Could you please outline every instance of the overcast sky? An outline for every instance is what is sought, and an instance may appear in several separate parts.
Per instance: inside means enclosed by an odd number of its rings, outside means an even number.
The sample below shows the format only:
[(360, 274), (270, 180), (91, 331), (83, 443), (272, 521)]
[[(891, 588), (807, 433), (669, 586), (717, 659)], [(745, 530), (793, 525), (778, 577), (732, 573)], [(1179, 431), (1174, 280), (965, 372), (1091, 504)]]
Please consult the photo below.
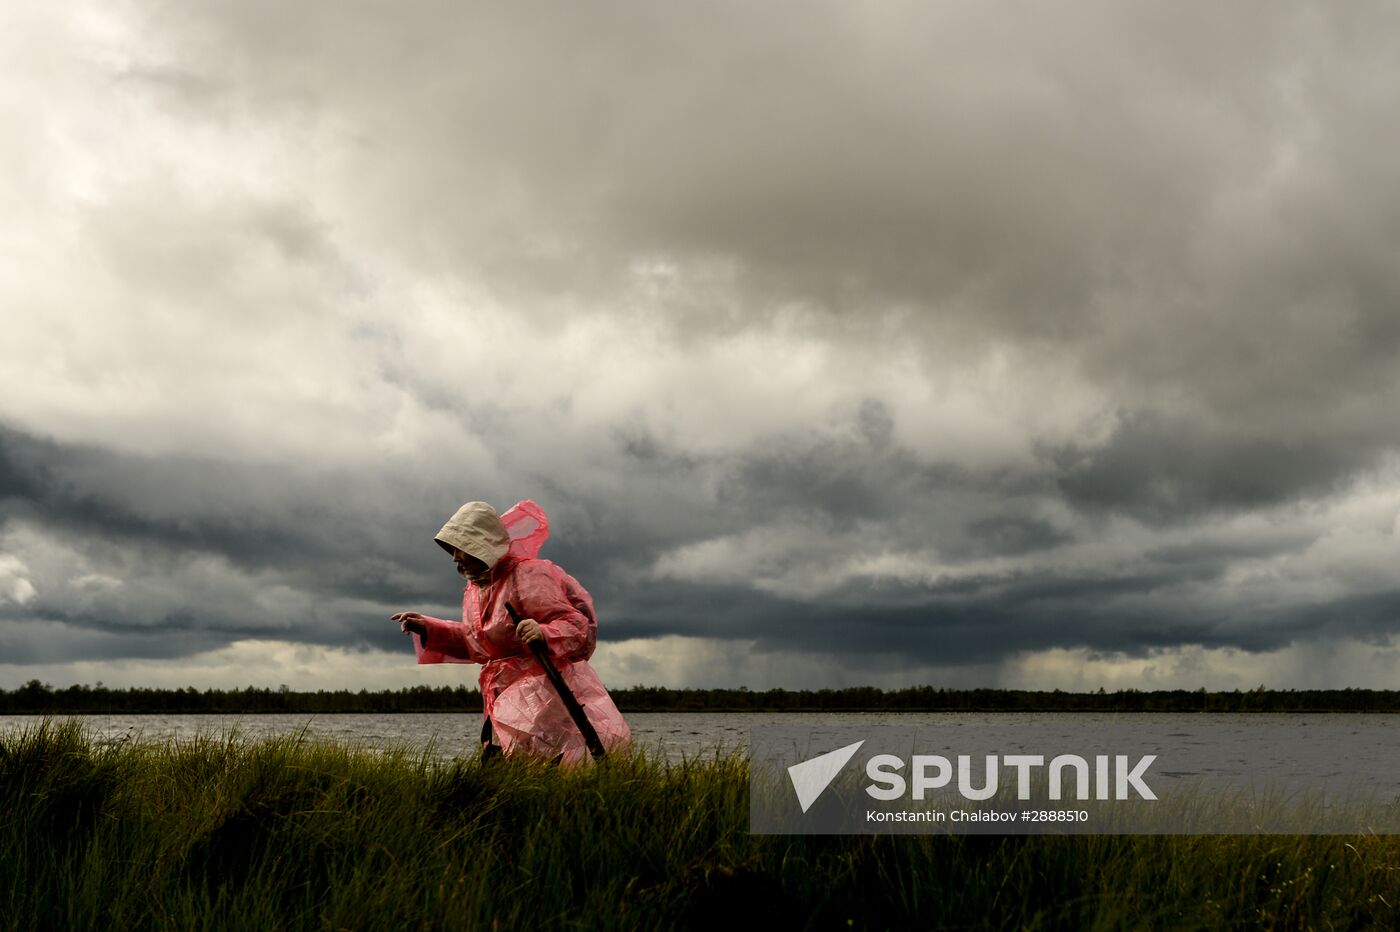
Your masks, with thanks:
[(390, 613), (411, 609), (452, 618), (461, 582), (431, 537), (463, 501), (537, 499), (555, 526), (545, 552), (593, 591), (601, 616), (596, 664), (609, 686), (883, 687), (1400, 687), (1400, 146), (1400, 7), (1388, 2), (754, 2), (573, 4), (228, 0), (197, 3), (21, 0), (0, 7), (0, 687), (37, 677), (58, 685), (373, 687), (474, 682), (474, 667), (418, 668)]

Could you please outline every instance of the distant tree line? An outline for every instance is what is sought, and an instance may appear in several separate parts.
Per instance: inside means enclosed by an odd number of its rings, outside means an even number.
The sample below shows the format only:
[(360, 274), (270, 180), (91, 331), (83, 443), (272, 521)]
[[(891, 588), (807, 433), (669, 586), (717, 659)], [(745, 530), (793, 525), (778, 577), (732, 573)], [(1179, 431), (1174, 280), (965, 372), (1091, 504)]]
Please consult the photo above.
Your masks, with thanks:
[[(676, 689), (642, 686), (611, 691), (623, 712), (782, 712), (847, 711), (900, 712), (1400, 712), (1400, 691), (1359, 689), (1313, 690), (1267, 690), (1217, 692), (1180, 690), (1071, 692), (992, 689), (946, 689), (927, 686), (888, 690), (865, 687), (820, 690)], [(391, 691), (343, 690), (294, 691), (286, 687), (233, 689), (114, 689), (103, 686), (74, 685), (60, 690), (34, 679), (14, 690), (0, 690), (0, 714), (243, 713), (355, 713), (481, 711), (480, 691), (464, 686), (414, 686)]]
[(56, 713), (89, 714), (150, 713), (182, 714), (215, 713), (346, 713), (481, 711), (482, 705), (479, 690), (462, 686), (418, 686), (386, 691), (319, 690), (314, 692), (294, 691), (283, 685), (277, 689), (248, 687), (244, 689), (161, 689), (145, 688), (115, 689), (102, 686), (75, 685), (59, 690), (37, 680), (32, 680), (14, 691), (0, 690), (0, 714), (33, 714)]
[(715, 711), (1032, 712), (1290, 712), (1319, 711), (1400, 712), (1400, 691), (1355, 689), (1321, 690), (1269, 690), (1262, 687), (1248, 691), (1215, 692), (1182, 690), (1069, 692), (996, 689), (949, 689), (925, 686), (888, 690), (866, 687), (796, 691), (780, 689), (753, 691), (745, 689), (678, 690), (656, 687), (636, 687), (612, 692), (619, 707), (625, 711)]

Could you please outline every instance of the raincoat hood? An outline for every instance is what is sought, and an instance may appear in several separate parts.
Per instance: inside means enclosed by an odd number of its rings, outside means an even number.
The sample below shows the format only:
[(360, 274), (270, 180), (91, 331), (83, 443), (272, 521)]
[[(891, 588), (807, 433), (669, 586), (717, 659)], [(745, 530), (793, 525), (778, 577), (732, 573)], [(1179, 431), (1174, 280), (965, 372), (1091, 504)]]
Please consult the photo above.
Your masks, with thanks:
[(453, 547), (482, 561), (488, 568), (492, 568), (510, 549), (511, 540), (505, 525), (493, 507), (484, 502), (477, 501), (463, 504), (435, 536), (435, 541), (450, 553)]

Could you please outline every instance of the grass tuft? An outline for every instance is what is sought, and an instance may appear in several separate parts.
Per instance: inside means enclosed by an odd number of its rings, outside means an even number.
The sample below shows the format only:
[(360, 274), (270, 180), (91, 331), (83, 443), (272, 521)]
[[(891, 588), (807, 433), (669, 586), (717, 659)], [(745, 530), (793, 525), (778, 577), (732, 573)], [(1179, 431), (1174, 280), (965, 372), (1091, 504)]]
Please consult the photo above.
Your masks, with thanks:
[(305, 734), (251, 742), (234, 733), (167, 744), (95, 742), (76, 722), (46, 722), (0, 740), (0, 929), (479, 929), (484, 928), (677, 929), (756, 924), (766, 928), (894, 929), (915, 926), (1034, 929), (1394, 927), (1400, 896), (1400, 840), (1387, 837), (1293, 836), (756, 836), (748, 834), (748, 768), (743, 757), (718, 755), (675, 763), (641, 753), (570, 771), (527, 760), (441, 760), (433, 754), (394, 749), (387, 752), (310, 740)]

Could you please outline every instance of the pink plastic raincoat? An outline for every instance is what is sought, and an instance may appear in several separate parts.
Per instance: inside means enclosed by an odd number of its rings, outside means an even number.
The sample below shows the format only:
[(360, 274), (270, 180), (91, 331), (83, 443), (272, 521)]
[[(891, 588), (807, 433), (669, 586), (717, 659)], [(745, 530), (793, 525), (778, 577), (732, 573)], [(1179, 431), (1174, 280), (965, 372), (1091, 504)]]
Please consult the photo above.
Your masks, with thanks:
[(480, 681), (485, 716), (505, 753), (524, 752), (573, 764), (590, 758), (582, 735), (538, 661), (517, 638), (505, 604), (510, 603), (522, 617), (538, 621), (557, 668), (588, 716), (604, 747), (614, 752), (630, 745), (630, 729), (588, 660), (595, 650), (597, 621), (591, 596), (578, 581), (551, 562), (535, 558), (549, 534), (546, 514), (533, 501), (521, 501), (497, 519), (489, 507), (476, 502), (462, 507), (437, 538), (479, 558), (492, 569), (487, 583), (469, 582), (464, 591), (462, 620), (458, 622), (424, 616), (427, 638), (413, 637), (418, 663), (481, 663)]

